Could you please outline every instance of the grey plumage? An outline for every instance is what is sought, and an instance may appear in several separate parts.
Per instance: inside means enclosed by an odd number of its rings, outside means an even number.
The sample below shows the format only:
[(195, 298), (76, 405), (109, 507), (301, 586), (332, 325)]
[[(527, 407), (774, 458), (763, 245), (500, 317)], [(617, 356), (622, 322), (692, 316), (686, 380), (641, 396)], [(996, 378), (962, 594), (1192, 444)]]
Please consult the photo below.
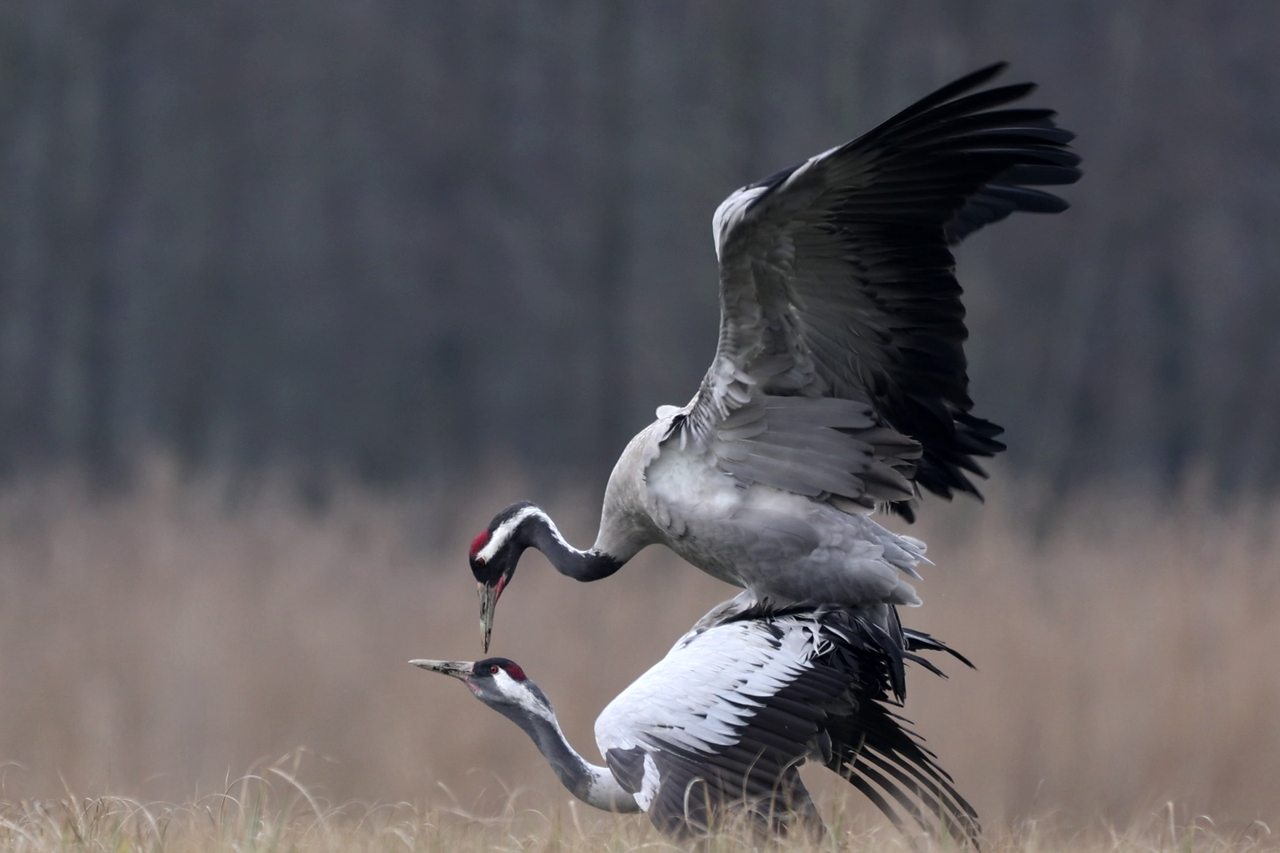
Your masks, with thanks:
[[(716, 241), (721, 270), (721, 335), (715, 360), (681, 427), (700, 434), (739, 405), (771, 395), (841, 398), (869, 403), (880, 422), (921, 445), (913, 481), (920, 487), (947, 497), (955, 490), (977, 493), (968, 474), (981, 472), (973, 459), (1003, 449), (993, 438), (999, 428), (971, 416), (963, 344), (967, 334), (949, 245), (1014, 211), (1059, 212), (1067, 207), (1061, 199), (1028, 185), (1068, 184), (1079, 178), (1078, 157), (1064, 148), (1073, 135), (1053, 125), (1049, 110), (998, 109), (1032, 91), (1029, 83), (968, 94), (1004, 69), (1001, 63), (971, 74), (927, 97), (864, 136), (729, 196), (715, 215)], [(736, 475), (750, 482), (780, 483), (774, 471), (760, 469)], [(873, 490), (870, 497), (900, 504), (905, 499)], [(864, 495), (822, 489), (857, 500)]]
[(901, 829), (909, 818), (933, 836), (975, 846), (979, 830), (976, 814), (923, 744), (892, 711), (905, 694), (905, 662), (914, 661), (937, 673), (917, 652), (944, 651), (965, 659), (926, 635), (901, 629), (891, 609), (884, 628), (867, 621), (857, 610), (830, 605), (776, 608), (745, 593), (708, 614), (660, 661), (610, 703), (598, 717), (594, 733), (606, 766), (591, 765), (567, 744), (545, 696), (512, 661), (496, 658), (474, 664), (415, 660), (417, 665), (463, 678), (476, 696), (520, 725), (536, 743), (566, 787), (585, 802), (614, 811), (644, 810), (663, 833), (686, 840), (739, 820), (764, 835), (801, 831), (821, 834), (822, 822), (796, 769), (807, 760), (818, 760), (864, 793)]
[(694, 398), (685, 407), (664, 406), (622, 453), (608, 482), (597, 541), (585, 552), (568, 545), (545, 513), (528, 503), (507, 508), (476, 541), (470, 563), (480, 585), (486, 643), (497, 599), (526, 546), (541, 548), (560, 572), (584, 581), (608, 576), (648, 544), (664, 544), (702, 571), (778, 602), (831, 601), (882, 613), (885, 606), (920, 603), (909, 578), (924, 559), (924, 543), (889, 531), (868, 517), (880, 505), (911, 519), (920, 493), (978, 495), (973, 479), (983, 473), (977, 460), (1000, 452), (999, 427), (970, 413), (963, 313), (950, 245), (1015, 211), (1054, 213), (1067, 203), (1038, 187), (1072, 183), (1080, 176), (1069, 132), (1056, 127), (1049, 110), (1007, 107), (1034, 89), (1030, 83), (976, 91), (1004, 68), (1002, 64), (980, 70), (930, 95), (865, 135), (729, 195), (712, 217), (720, 268), (721, 326), (716, 354)]

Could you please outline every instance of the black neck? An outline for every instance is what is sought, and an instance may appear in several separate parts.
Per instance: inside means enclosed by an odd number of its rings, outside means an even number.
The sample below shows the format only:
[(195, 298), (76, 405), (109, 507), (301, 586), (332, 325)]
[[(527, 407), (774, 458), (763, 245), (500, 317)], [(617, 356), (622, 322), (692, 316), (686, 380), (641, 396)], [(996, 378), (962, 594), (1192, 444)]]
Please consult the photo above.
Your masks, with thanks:
[(565, 541), (554, 524), (545, 514), (540, 513), (531, 520), (532, 527), (529, 544), (542, 552), (560, 573), (583, 582), (598, 580), (610, 576), (623, 566), (625, 561), (596, 549), (584, 551), (574, 548)]

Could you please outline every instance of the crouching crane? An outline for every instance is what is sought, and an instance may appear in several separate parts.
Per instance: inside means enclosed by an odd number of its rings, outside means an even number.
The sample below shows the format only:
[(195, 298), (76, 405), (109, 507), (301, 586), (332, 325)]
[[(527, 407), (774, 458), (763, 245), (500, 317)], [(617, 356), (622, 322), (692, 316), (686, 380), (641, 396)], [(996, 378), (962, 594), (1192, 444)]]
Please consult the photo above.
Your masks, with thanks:
[(1067, 208), (1063, 199), (1034, 187), (1070, 184), (1079, 178), (1078, 157), (1066, 148), (1073, 134), (1054, 125), (1052, 110), (1008, 107), (1032, 91), (1032, 83), (979, 90), (1005, 67), (999, 63), (971, 74), (926, 97), (865, 135), (732, 193), (716, 210), (712, 224), (720, 272), (721, 321), (717, 351), (696, 395), (685, 407), (661, 406), (656, 421), (633, 438), (618, 460), (608, 483), (596, 543), (585, 552), (568, 544), (545, 512), (529, 502), (508, 506), (472, 543), (469, 562), (480, 587), (482, 634), (487, 652), (496, 604), (526, 547), (542, 550), (558, 571), (584, 582), (607, 577), (649, 544), (664, 544), (698, 569), (776, 602), (824, 601), (884, 608), (920, 603), (910, 582), (924, 556), (923, 542), (888, 531), (868, 516), (880, 504), (912, 519), (914, 501), (924, 490), (948, 498), (957, 492), (979, 494), (970, 476), (984, 474), (976, 459), (1000, 452), (999, 426), (971, 414), (964, 341), (967, 335), (951, 247), (976, 230), (1018, 211), (1056, 213)]
[(931, 835), (976, 847), (979, 830), (976, 813), (916, 736), (889, 710), (904, 698), (904, 661), (913, 661), (940, 675), (917, 651), (946, 651), (968, 665), (964, 657), (923, 633), (901, 629), (894, 614), (887, 629), (868, 622), (852, 609), (831, 605), (778, 608), (754, 603), (746, 593), (706, 615), (663, 659), (615, 698), (596, 719), (595, 736), (607, 766), (589, 764), (566, 740), (549, 700), (516, 662), (497, 657), (475, 662), (412, 660), (413, 665), (461, 679), (479, 699), (513, 721), (531, 737), (567, 789), (592, 806), (617, 812), (645, 811), (659, 831), (680, 839), (695, 838), (740, 819), (762, 834), (781, 834), (796, 829), (820, 835), (823, 824), (797, 771), (808, 758), (821, 762), (863, 792), (899, 829), (905, 829), (904, 812)]

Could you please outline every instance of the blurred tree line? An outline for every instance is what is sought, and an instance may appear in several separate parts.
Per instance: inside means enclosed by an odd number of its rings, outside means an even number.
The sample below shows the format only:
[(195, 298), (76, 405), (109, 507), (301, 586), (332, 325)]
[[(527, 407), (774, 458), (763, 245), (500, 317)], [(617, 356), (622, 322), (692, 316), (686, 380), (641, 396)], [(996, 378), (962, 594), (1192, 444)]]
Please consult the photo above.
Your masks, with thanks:
[(608, 465), (658, 404), (688, 400), (714, 352), (718, 309), (710, 215), (730, 190), (860, 133), (952, 77), (999, 58), (1014, 62), (1004, 80), (1042, 83), (1031, 104), (1056, 108), (1085, 159), (1085, 180), (1064, 192), (1074, 209), (1060, 217), (1011, 220), (975, 237), (959, 257), (970, 313), (973, 390), (979, 413), (1007, 426), (1010, 464), (1062, 488), (1117, 475), (1172, 487), (1191, 470), (1207, 470), (1223, 491), (1275, 489), (1280, 470), (1280, 4), (1167, 0), (1027, 2), (435, 2), (396, 0), (7, 0), (0, 8), (0, 472), (80, 462), (106, 483), (125, 480), (141, 452), (165, 447), (193, 467), (251, 474), (269, 464), (393, 483), (467, 475), (492, 459), (520, 462), (549, 483), (587, 475), (602, 487)]

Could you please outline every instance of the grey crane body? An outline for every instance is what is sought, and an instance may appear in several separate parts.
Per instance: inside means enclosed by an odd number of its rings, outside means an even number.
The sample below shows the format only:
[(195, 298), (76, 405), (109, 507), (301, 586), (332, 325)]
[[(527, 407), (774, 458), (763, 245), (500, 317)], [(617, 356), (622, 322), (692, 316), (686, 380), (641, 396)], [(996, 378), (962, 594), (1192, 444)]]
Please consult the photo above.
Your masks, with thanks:
[(594, 735), (607, 766), (590, 764), (568, 744), (547, 698), (516, 663), (499, 657), (473, 663), (418, 660), (413, 664), (462, 679), (478, 698), (515, 722), (530, 736), (568, 790), (592, 806), (618, 812), (645, 811), (658, 829), (680, 839), (696, 837), (739, 820), (764, 835), (800, 830), (821, 834), (823, 824), (796, 770), (806, 760), (818, 761), (847, 779), (902, 829), (907, 815), (932, 836), (975, 845), (979, 830), (976, 815), (929, 752), (890, 710), (905, 694), (905, 661), (915, 661), (938, 672), (915, 653), (927, 650), (956, 653), (926, 635), (901, 629), (891, 608), (886, 629), (868, 622), (856, 610), (832, 605), (775, 608), (745, 593), (710, 612), (659, 662), (609, 703), (597, 720)]
[(525, 547), (538, 547), (562, 573), (583, 581), (607, 577), (648, 544), (664, 544), (700, 570), (776, 602), (829, 601), (883, 613), (886, 607), (920, 603), (910, 579), (925, 559), (923, 542), (888, 531), (869, 516), (879, 506), (913, 519), (915, 500), (924, 490), (948, 498), (957, 492), (979, 495), (970, 477), (983, 473), (976, 460), (1000, 452), (999, 427), (972, 414), (963, 342), (967, 336), (950, 247), (975, 230), (1017, 211), (1055, 213), (1067, 203), (1037, 187), (1072, 183), (1079, 177), (1078, 158), (1066, 148), (1072, 134), (1055, 126), (1049, 110), (1007, 107), (1033, 90), (1030, 83), (976, 91), (1004, 68), (996, 64), (946, 86), (859, 138), (731, 194), (714, 213), (713, 229), (720, 270), (721, 324), (717, 353), (694, 398), (685, 407), (664, 406), (621, 454), (608, 483), (596, 543), (586, 552), (570, 546), (544, 512), (526, 502), (507, 507), (471, 545), (471, 567), (479, 583), (486, 649), (496, 603)]

